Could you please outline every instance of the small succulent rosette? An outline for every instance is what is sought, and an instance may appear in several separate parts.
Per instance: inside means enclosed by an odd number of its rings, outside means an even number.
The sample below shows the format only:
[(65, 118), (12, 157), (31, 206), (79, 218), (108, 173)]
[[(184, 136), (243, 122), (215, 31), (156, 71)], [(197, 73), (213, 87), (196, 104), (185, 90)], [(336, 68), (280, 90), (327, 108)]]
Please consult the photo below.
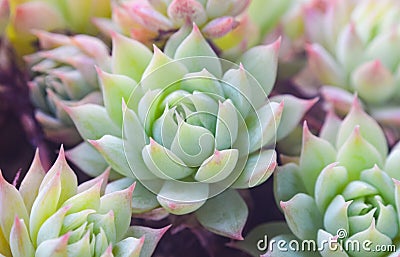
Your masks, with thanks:
[(131, 184), (124, 190), (109, 192), (107, 187), (108, 171), (97, 177), (78, 186), (76, 175), (66, 162), (63, 149), (61, 148), (58, 158), (48, 172), (44, 171), (37, 153), (29, 170), (19, 189), (8, 183), (0, 174), (0, 256), (7, 257), (53, 257), (57, 256), (72, 257), (109, 257), (113, 256), (126, 257), (150, 257), (155, 248), (158, 241), (168, 228), (156, 229), (134, 226), (130, 226), (132, 203), (131, 198), (135, 185)]
[(35, 108), (35, 116), (42, 127), (45, 135), (50, 140), (68, 145), (74, 145), (82, 141), (73, 123), (63, 109), (63, 105), (73, 106), (90, 103), (102, 104), (102, 98), (95, 68), (96, 65), (108, 71), (111, 60), (108, 48), (102, 41), (94, 37), (84, 35), (68, 36), (41, 31), (36, 31), (39, 41), (42, 50), (30, 55), (24, 57), (32, 79), (28, 84), (30, 91), (31, 100)]
[[(112, 74), (99, 70), (99, 77), (102, 85), (105, 107), (91, 104), (65, 108), (83, 137), (88, 140), (114, 170), (125, 176), (125, 180), (136, 180), (141, 190), (132, 200), (146, 202), (135, 214), (158, 210), (178, 215), (195, 213), (200, 223), (208, 229), (219, 234), (239, 239), (248, 213), (245, 202), (234, 189), (253, 187), (262, 183), (270, 176), (276, 165), (276, 155), (274, 150), (275, 140), (284, 137), (295, 127), (309, 106), (310, 102), (287, 96), (277, 96), (269, 101), (267, 97), (275, 81), (279, 40), (270, 45), (259, 46), (248, 51), (241, 57), (239, 65), (219, 59), (195, 25), (189, 36), (177, 47), (173, 58), (169, 57), (155, 46), (153, 53), (143, 44), (118, 34), (113, 35)], [(91, 165), (100, 165), (94, 160), (93, 149), (87, 144), (82, 144), (68, 152), (69, 158), (84, 170), (89, 170)], [(284, 110), (283, 98), (288, 107)], [(116, 180), (115, 185), (123, 182)]]
[[(309, 91), (323, 85), (321, 92), (328, 103), (335, 107), (338, 114), (344, 115), (350, 110), (353, 92), (356, 92), (365, 105), (366, 110), (387, 129), (392, 129), (396, 140), (400, 136), (400, 125), (397, 117), (400, 111), (399, 106), (400, 102), (399, 85), (399, 62), (400, 58), (398, 48), (400, 40), (400, 24), (397, 18), (400, 14), (400, 2), (390, 0), (376, 1), (372, 0), (364, 1), (341, 1), (318, 1), (324, 3), (307, 9), (305, 20), (306, 32), (310, 43), (307, 47), (308, 63), (308, 68), (303, 74), (306, 80), (298, 79), (301, 88)], [(310, 87), (313, 83), (315, 87)]]
[[(287, 250), (290, 242), (292, 251), (283, 254), (277, 247), (270, 249), (266, 256), (321, 256), (325, 257), (338, 256), (350, 256), (354, 257), (363, 256), (398, 256), (400, 250), (399, 246), (400, 174), (398, 169), (400, 161), (400, 147), (395, 147), (388, 155), (388, 145), (382, 130), (376, 122), (362, 110), (357, 99), (355, 99), (350, 112), (342, 122), (332, 112), (328, 117), (319, 137), (313, 135), (304, 124), (302, 152), (298, 163), (289, 163), (278, 168), (274, 175), (274, 187), (275, 197), (283, 212), (289, 229), (282, 228), (284, 232), (271, 240), (285, 240)], [(313, 248), (301, 248), (304, 242), (315, 243)], [(257, 231), (270, 236), (267, 230)], [(297, 242), (301, 246), (297, 248), (293, 242)], [(256, 238), (253, 233), (251, 241)], [(271, 228), (271, 224), (263, 228)]]
[(10, 7), (10, 17), (6, 30), (7, 36), (20, 57), (21, 56), (34, 52), (35, 48), (33, 44), (36, 39), (31, 30), (60, 31), (69, 31), (75, 33), (81, 33), (94, 35), (97, 31), (96, 27), (91, 22), (92, 17), (109, 17), (111, 13), (111, 5), (109, 0), (84, 0), (78, 1), (40, 0), (27, 0), (23, 1), (13, 0), (5, 0), (2, 2), (8, 2)]
[[(248, 0), (229, 0), (225, 1), (213, 0), (206, 1), (192, 0), (135, 0), (123, 1), (119, 0), (114, 3), (112, 11), (112, 19), (96, 18), (95, 22), (100, 29), (106, 34), (111, 35), (111, 31), (116, 31), (150, 46), (155, 43), (159, 46), (163, 46), (168, 38), (177, 31), (181, 30), (181, 34), (189, 35), (193, 23), (196, 23), (206, 37), (212, 39), (222, 37), (228, 33), (238, 25), (237, 17), (246, 9), (250, 1)], [(182, 41), (184, 37), (178, 37)]]

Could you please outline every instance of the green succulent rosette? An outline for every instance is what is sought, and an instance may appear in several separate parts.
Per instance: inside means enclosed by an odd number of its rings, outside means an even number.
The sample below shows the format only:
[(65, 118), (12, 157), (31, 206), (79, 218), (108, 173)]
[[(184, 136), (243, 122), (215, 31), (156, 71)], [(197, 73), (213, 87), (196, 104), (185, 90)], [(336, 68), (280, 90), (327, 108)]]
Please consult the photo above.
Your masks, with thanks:
[(53, 257), (57, 256), (70, 257), (110, 257), (115, 256), (128, 257), (151, 256), (158, 241), (168, 228), (159, 229), (131, 226), (132, 193), (134, 189), (134, 183), (123, 190), (114, 191), (107, 188), (108, 171), (97, 177), (78, 186), (76, 175), (66, 162), (63, 149), (61, 148), (58, 158), (50, 169), (45, 173), (37, 153), (25, 178), (18, 189), (0, 177), (0, 256), (7, 257)]
[[(310, 101), (301, 100), (291, 96), (278, 96), (269, 101), (267, 97), (275, 81), (279, 42), (251, 49), (241, 57), (241, 65), (219, 59), (195, 25), (189, 36), (177, 47), (173, 58), (169, 57), (155, 46), (153, 53), (143, 44), (118, 34), (113, 35), (112, 74), (99, 70), (99, 78), (103, 89), (104, 107), (91, 104), (65, 108), (80, 133), (90, 144), (84, 143), (69, 151), (68, 157), (85, 171), (102, 162), (94, 159), (92, 153), (103, 156), (107, 163), (126, 178), (113, 182), (117, 186), (127, 180), (137, 181), (140, 192), (133, 196), (133, 201), (141, 201), (141, 209), (133, 210), (135, 214), (159, 212), (170, 213), (178, 215), (195, 213), (202, 226), (216, 233), (239, 239), (248, 214), (246, 204), (235, 189), (253, 187), (262, 183), (270, 176), (276, 165), (276, 155), (273, 149), (276, 138), (283, 138), (294, 128), (310, 105)], [(282, 99), (289, 108), (284, 109)]]
[[(321, 131), (320, 137), (314, 136), (304, 124), (302, 152), (297, 163), (289, 163), (279, 167), (274, 174), (274, 191), (276, 200), (279, 204), (284, 214), (287, 226), (280, 224), (267, 224), (258, 228), (249, 235), (248, 244), (236, 245), (257, 257), (256, 243), (250, 248), (249, 242), (258, 242), (264, 235), (268, 235), (270, 240), (284, 240), (286, 252), (280, 251), (276, 246), (268, 251), (264, 256), (321, 256), (326, 257), (337, 256), (350, 257), (372, 256), (376, 257), (385, 256), (395, 257), (400, 253), (399, 242), (400, 176), (398, 170), (400, 152), (398, 145), (388, 154), (388, 147), (383, 132), (378, 123), (365, 113), (361, 107), (359, 101), (355, 99), (350, 111), (343, 121), (338, 118), (331, 111)], [(310, 248), (301, 248), (305, 241)]]
[(399, 113), (399, 57), (398, 44), (400, 36), (400, 24), (397, 18), (400, 12), (400, 6), (398, 1), (387, 0), (381, 1), (367, 0), (369, 1), (319, 1), (323, 4), (308, 8), (305, 17), (305, 29), (310, 43), (307, 47), (308, 63), (307, 69), (298, 80), (301, 88), (311, 92), (322, 85), (321, 92), (327, 102), (334, 107), (338, 114), (343, 115), (349, 111), (352, 99), (352, 94), (356, 92), (362, 101), (368, 113), (378, 121), (387, 131), (391, 145), (399, 138), (399, 123), (397, 117)]
[(73, 106), (90, 103), (102, 104), (102, 97), (99, 86), (95, 65), (96, 65), (108, 71), (111, 60), (108, 48), (102, 41), (94, 37), (84, 35), (68, 36), (41, 31), (34, 33), (38, 36), (40, 45), (42, 50), (30, 55), (24, 57), (32, 79), (28, 84), (30, 91), (31, 100), (35, 108), (35, 115), (43, 130), (47, 138), (58, 143), (63, 143), (67, 145), (75, 145), (82, 141), (79, 134), (68, 115), (63, 108), (64, 105)]

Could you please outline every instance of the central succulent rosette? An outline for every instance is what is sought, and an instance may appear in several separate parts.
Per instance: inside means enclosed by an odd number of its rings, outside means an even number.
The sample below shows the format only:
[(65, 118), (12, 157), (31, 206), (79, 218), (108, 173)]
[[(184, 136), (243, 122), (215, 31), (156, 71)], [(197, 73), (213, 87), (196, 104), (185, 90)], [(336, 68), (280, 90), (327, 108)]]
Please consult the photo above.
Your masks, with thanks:
[[(219, 59), (195, 25), (193, 30), (177, 47), (172, 59), (155, 46), (153, 53), (141, 43), (117, 34), (113, 35), (112, 74), (98, 70), (104, 98), (104, 107), (91, 104), (66, 108), (83, 138), (88, 139), (114, 170), (127, 177), (137, 181), (143, 191), (139, 197), (149, 205), (136, 213), (151, 211), (160, 205), (167, 212), (179, 215), (195, 212), (200, 222), (212, 231), (235, 238), (241, 238), (240, 233), (247, 216), (246, 205), (237, 192), (231, 189), (253, 187), (262, 183), (270, 176), (276, 165), (276, 153), (272, 148), (277, 138), (285, 137), (296, 125), (311, 102), (289, 97), (280, 96), (270, 102), (267, 97), (275, 81), (279, 40), (272, 44), (253, 48), (242, 54), (239, 65)], [(70, 159), (80, 166), (86, 166), (94, 160), (89, 154), (94, 151), (87, 145), (81, 145), (69, 152)], [(225, 227), (208, 215), (219, 215), (224, 211), (234, 225)], [(283, 98), (287, 102), (289, 110), (283, 118)], [(218, 211), (210, 213), (216, 207)], [(285, 125), (280, 124), (281, 118)]]
[[(362, 110), (356, 98), (351, 110), (343, 121), (330, 115), (322, 130), (320, 138), (311, 134), (305, 124), (303, 138), (303, 146), (298, 165), (293, 163), (287, 164), (279, 168), (275, 176), (275, 195), (284, 213), (287, 224), (295, 237), (287, 235), (280, 237), (286, 240), (298, 239), (303, 240), (315, 240), (320, 254), (325, 257), (336, 256), (398, 256), (398, 252), (391, 254), (387, 252), (398, 251), (399, 229), (400, 187), (398, 167), (399, 163), (399, 148), (395, 147), (389, 155), (386, 141), (383, 133), (377, 123)], [(310, 253), (304, 252), (300, 256), (315, 256)], [(393, 244), (395, 249), (389, 250)], [(371, 242), (368, 246), (364, 242)], [(359, 243), (356, 247), (353, 243)]]

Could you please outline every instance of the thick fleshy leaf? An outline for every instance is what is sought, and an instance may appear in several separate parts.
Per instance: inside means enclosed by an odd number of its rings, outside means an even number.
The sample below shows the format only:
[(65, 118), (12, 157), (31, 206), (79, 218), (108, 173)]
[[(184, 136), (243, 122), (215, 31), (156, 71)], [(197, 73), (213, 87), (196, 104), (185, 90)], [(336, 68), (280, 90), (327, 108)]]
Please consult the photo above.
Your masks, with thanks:
[(58, 156), (52, 167), (48, 171), (43, 179), (39, 189), (39, 192), (43, 190), (43, 189), (54, 177), (60, 175), (61, 190), (58, 202), (58, 207), (60, 207), (63, 203), (65, 201), (77, 193), (77, 177), (74, 171), (71, 169), (66, 160), (63, 146), (61, 146)]
[(384, 205), (383, 203), (379, 202), (379, 213), (378, 217), (376, 221), (376, 226), (377, 230), (386, 235), (392, 239), (394, 239), (397, 235), (399, 230), (399, 226), (393, 226), (397, 221), (397, 213), (393, 206), (391, 205)]
[(338, 133), (337, 144), (337, 148), (341, 147), (353, 132), (356, 125), (360, 126), (359, 127), (359, 132), (361, 133), (362, 137), (375, 147), (380, 154), (382, 158), (386, 158), (388, 150), (387, 142), (385, 138), (384, 134), (382, 130), (376, 121), (364, 112), (357, 98), (354, 98), (352, 107), (349, 113), (343, 121), (343, 122)]
[(124, 143), (122, 139), (120, 138), (108, 135), (106, 135), (98, 140), (88, 140), (101, 154), (104, 158), (111, 166), (114, 170), (125, 176), (129, 177), (133, 177), (133, 175), (126, 159), (126, 154), (123, 147)]
[(174, 0), (169, 4), (167, 12), (169, 16), (173, 21), (176, 25), (180, 26), (186, 23), (194, 23), (200, 26), (204, 24), (207, 20), (207, 14), (205, 10), (203, 5), (198, 1), (192, 0)]
[[(132, 93), (137, 85), (137, 82), (126, 76), (107, 73), (97, 68), (98, 75), (102, 89), (103, 94), (104, 104), (108, 114), (113, 121), (121, 127), (123, 117), (122, 112), (122, 99), (128, 101)], [(138, 98), (140, 95), (140, 90), (135, 90), (135, 94), (139, 94)]]
[[(246, 117), (252, 107), (253, 106), (257, 107), (259, 105), (253, 101), (253, 95), (258, 95), (256, 90), (260, 87), (252, 88), (249, 81), (256, 79), (247, 77), (250, 75), (244, 68), (243, 65), (240, 65), (239, 69), (231, 69), (227, 71), (224, 75), (222, 79), (223, 83), (223, 88), (226, 98), (231, 100), (233, 104), (237, 109), (244, 119)], [(260, 101), (265, 101), (266, 95), (261, 94), (262, 97), (258, 96), (257, 99), (261, 97)]]
[(51, 216), (43, 223), (38, 232), (37, 239), (37, 244), (39, 245), (43, 242), (47, 240), (58, 238), (60, 234), (63, 224), (65, 215), (70, 208), (69, 206), (66, 206), (61, 208), (55, 213)]
[(39, 189), (41, 183), (45, 175), (45, 172), (40, 161), (39, 150), (37, 150), (34, 158), (32, 162), (31, 166), (23, 180), (19, 189), (19, 192), (23, 199), (27, 210), (29, 215), (31, 210), (33, 202), (37, 196)]
[(246, 204), (239, 194), (239, 193), (233, 190), (229, 190), (208, 200), (196, 213), (196, 216), (200, 223), (202, 225), (209, 230), (217, 234), (229, 237), (238, 240), (243, 240), (242, 231), (247, 219), (248, 213), (248, 209)]
[(206, 69), (205, 68), (198, 72), (194, 72), (185, 74), (182, 81), (180, 81), (180, 89), (193, 93), (195, 91), (208, 93), (206, 94), (211, 97), (218, 96), (224, 96), (223, 92), (222, 87), (219, 80)]
[[(160, 206), (157, 200), (156, 195), (145, 187), (140, 182), (136, 181), (136, 185), (132, 197), (132, 213), (134, 214), (148, 212)], [(127, 188), (135, 182), (135, 180), (131, 178), (123, 178), (112, 182), (107, 185), (106, 193), (110, 193)]]
[(384, 170), (390, 177), (395, 179), (400, 180), (400, 173), (398, 172), (398, 168), (400, 164), (400, 149), (393, 149), (386, 160), (385, 167), (384, 165)]
[(176, 118), (174, 116), (176, 108), (168, 109), (167, 105), (163, 113), (160, 118), (159, 118), (154, 122), (153, 129), (153, 136), (154, 140), (158, 142), (162, 145), (169, 149), (170, 149), (172, 143), (176, 133), (178, 129), (178, 126), (174, 118)]
[(338, 163), (333, 163), (322, 170), (320, 175), (319, 175), (315, 185), (315, 200), (317, 205), (321, 212), (325, 212), (327, 207), (330, 203), (335, 197), (337, 195), (342, 192), (344, 188), (348, 182), (348, 175), (347, 170), (343, 167), (338, 165)]
[(351, 71), (355, 69), (363, 61), (364, 55), (364, 45), (361, 39), (358, 35), (354, 24), (347, 25), (339, 36), (338, 41), (336, 47), (336, 55), (340, 63), (346, 71)]
[(380, 195), (389, 203), (393, 205), (395, 205), (395, 201), (393, 191), (394, 193), (395, 188), (393, 182), (391, 178), (387, 173), (383, 171), (376, 165), (372, 168), (367, 170), (365, 170), (361, 173), (360, 180), (365, 182), (373, 186), (378, 190)]
[(128, 230), (127, 234), (126, 235), (130, 237), (139, 238), (144, 237), (144, 243), (141, 249), (140, 256), (141, 257), (151, 257), (157, 245), (157, 244), (162, 237), (167, 231), (170, 227), (170, 226), (165, 227), (160, 229), (154, 229), (146, 227), (135, 226), (131, 226)]
[(378, 231), (375, 226), (375, 220), (373, 220), (373, 221), (368, 229), (364, 231), (358, 233), (350, 237), (348, 240), (351, 240), (359, 242), (365, 242), (369, 239), (370, 244), (367, 245), (367, 249), (366, 249), (362, 247), (358, 252), (356, 248), (355, 251), (348, 251), (348, 253), (355, 257), (370, 257), (381, 256), (381, 252), (370, 251), (373, 249), (377, 249), (377, 246), (388, 246), (392, 244), (392, 240), (387, 236)]
[[(70, 214), (69, 214), (64, 218), (63, 225), (61, 230), (61, 234), (65, 234), (71, 232), (71, 238), (72, 240), (72, 233), (76, 232), (78, 230), (80, 233), (80, 237), (75, 239), (79, 240), (83, 235), (85, 232), (83, 226), (86, 227), (87, 223), (87, 220), (88, 216), (96, 212), (95, 210), (87, 209), (82, 211)], [(88, 225), (91, 227), (86, 229), (91, 230), (93, 225)]]
[[(269, 95), (275, 83), (276, 79), (278, 60), (279, 51), (281, 42), (280, 38), (273, 43), (268, 45), (258, 46), (252, 48), (247, 51), (241, 56), (239, 60), (250, 74), (255, 77), (255, 81), (250, 79), (251, 87), (260, 87), (264, 90), (265, 96)], [(258, 84), (253, 84), (256, 82)]]
[(278, 129), (284, 107), (284, 103), (282, 101), (280, 104), (272, 102), (264, 105), (255, 112), (249, 114), (249, 115), (246, 119), (246, 123), (249, 129), (244, 133), (248, 133), (250, 137), (250, 147), (249, 152), (251, 153), (261, 148), (266, 145), (270, 144), (274, 144), (276, 140), (276, 133)]
[[(43, 183), (39, 191), (38, 195), (33, 204), (30, 216), (29, 225), (29, 230), (32, 242), (36, 247), (37, 234), (41, 226), (46, 220), (48, 218), (56, 212), (60, 199), (62, 191), (61, 173), (63, 173), (62, 170), (58, 170), (51, 178), (51, 179), (44, 184)], [(46, 174), (49, 175), (49, 173)]]
[(376, 36), (373, 41), (369, 44), (367, 50), (366, 48), (365, 55), (370, 59), (378, 59), (390, 70), (394, 70), (398, 64), (399, 53), (398, 52), (399, 47), (397, 43), (400, 37), (399, 31), (392, 29), (386, 33), (382, 33), (380, 36)]
[(259, 153), (257, 152), (249, 155), (245, 166), (243, 170), (240, 175), (231, 187), (241, 189), (254, 187), (261, 184), (267, 180), (271, 176), (277, 165), (276, 154), (275, 150), (264, 150)]
[(90, 232), (87, 232), (80, 240), (71, 244), (68, 244), (67, 248), (68, 256), (89, 256), (91, 253), (90, 236)]
[(84, 105), (73, 107), (65, 107), (65, 109), (68, 113), (72, 119), (80, 134), (84, 139), (89, 139), (96, 140), (100, 138), (105, 135), (121, 136), (121, 130), (111, 119), (108, 115), (106, 109), (102, 106), (91, 104)]
[(216, 127), (215, 137), (216, 143), (216, 149), (221, 150), (230, 148), (236, 140), (238, 131), (238, 122), (237, 111), (235, 107), (230, 99), (229, 99), (222, 103), (219, 102), (218, 114), (217, 118)]
[(117, 243), (113, 248), (113, 253), (115, 257), (139, 257), (141, 249), (144, 243), (144, 238), (138, 239), (131, 237), (129, 237)]
[[(349, 219), (349, 229), (350, 229), (349, 233), (351, 234), (355, 234), (362, 231), (366, 230), (371, 224), (373, 219), (375, 219), (375, 217), (374, 216), (377, 210), (378, 209), (374, 208), (367, 213), (362, 215), (350, 216)], [(357, 204), (356, 200), (351, 204), (349, 209), (353, 207), (353, 206)], [(363, 208), (366, 206), (363, 202), (364, 206), (361, 207)]]
[(324, 217), (324, 227), (328, 233), (335, 234), (335, 235), (341, 230), (349, 231), (348, 208), (351, 203), (352, 202), (346, 202), (342, 195), (337, 195), (332, 201), (327, 208)]
[(198, 181), (208, 183), (215, 183), (225, 179), (229, 176), (234, 169), (238, 160), (238, 150), (234, 149), (224, 150), (220, 151), (216, 150), (213, 155), (206, 159), (201, 165), (196, 174), (194, 178)]
[(143, 73), (145, 69), (149, 63), (151, 59), (152, 55), (151, 51), (145, 46), (136, 40), (130, 39), (115, 32), (112, 36), (113, 36), (112, 64), (112, 72), (116, 74), (126, 75), (131, 78), (135, 81), (140, 81)]
[[(102, 156), (93, 146), (86, 142), (84, 142), (65, 152), (65, 154), (68, 160), (71, 162), (84, 172), (92, 177), (96, 177), (102, 174), (100, 172), (105, 171), (109, 165)], [(113, 180), (119, 177), (119, 174), (113, 171), (110, 174), (110, 179)]]
[(303, 140), (301, 153), (300, 160), (300, 171), (302, 179), (306, 188), (308, 192), (312, 195), (314, 194), (314, 187), (317, 179), (321, 171), (329, 164), (333, 163), (336, 159), (336, 152), (332, 145), (328, 142), (311, 134), (306, 123), (304, 123), (303, 130)]
[(46, 241), (39, 245), (36, 251), (35, 256), (46, 257), (68, 257), (67, 249), (69, 237), (70, 237), (70, 234), (66, 234), (58, 238)]
[(290, 132), (294, 130), (301, 120), (305, 114), (318, 100), (318, 98), (307, 100), (301, 99), (291, 95), (280, 95), (273, 97), (269, 100), (276, 102), (284, 102), (284, 106), (282, 115), (280, 123), (277, 132), (277, 141), (289, 135)]
[(183, 64), (178, 61), (173, 60), (162, 52), (161, 50), (154, 45), (154, 53), (152, 58), (149, 64), (146, 68), (143, 74), (142, 79), (140, 83), (144, 91), (158, 89), (166, 90), (171, 87), (175, 85), (176, 87), (176, 83), (182, 79), (184, 75), (188, 72), (186, 68)]
[(194, 25), (192, 31), (183, 41), (179, 46), (175, 52), (174, 59), (187, 58), (181, 61), (183, 62), (190, 72), (199, 72), (205, 68), (211, 73), (219, 79), (222, 75), (222, 69), (221, 64), (216, 54), (211, 47), (204, 38), (196, 25)]
[(8, 243), (10, 232), (16, 216), (24, 220), (27, 225), (29, 219), (28, 213), (24, 204), (24, 200), (23, 199), (16, 188), (10, 184), (5, 180), (0, 171), (0, 209), (2, 210), (0, 216), (0, 228), (6, 238)]
[(169, 212), (176, 215), (181, 215), (193, 212), (200, 208), (206, 201), (209, 195), (209, 187), (207, 184), (197, 183), (189, 183), (178, 181), (165, 181), (160, 191), (157, 196), (157, 199), (161, 205), (163, 207)]
[(280, 202), (280, 205), (284, 213), (286, 221), (289, 227), (293, 233), (295, 235), (300, 239), (304, 240), (311, 239), (317, 239), (317, 230), (323, 226), (323, 218), (313, 198), (310, 196), (303, 193), (299, 193), (292, 198), (286, 202)]
[(73, 196), (67, 200), (63, 203), (63, 206), (69, 206), (70, 208), (67, 213), (68, 214), (82, 211), (86, 209), (89, 209), (98, 210), (100, 205), (100, 192), (103, 182), (104, 181), (99, 181), (99, 182), (91, 187), (91, 188)]
[(148, 143), (148, 138), (144, 131), (143, 126), (135, 112), (127, 108), (126, 108), (124, 112), (124, 127), (123, 134), (127, 141), (123, 141), (123, 147), (130, 168), (134, 176), (143, 180), (151, 179), (155, 179), (156, 177), (147, 167), (142, 157), (142, 152), (144, 148)]
[(135, 184), (124, 190), (114, 192), (105, 195), (100, 198), (100, 207), (98, 212), (101, 214), (105, 214), (112, 210), (114, 211), (115, 219), (114, 217), (116, 228), (116, 237), (117, 241), (122, 239), (128, 228), (130, 223), (131, 217), (132, 195), (135, 185)]
[(228, 16), (224, 16), (226, 17), (220, 17), (213, 20), (208, 23), (207, 24), (202, 30), (203, 33), (206, 37), (211, 38), (218, 38), (222, 37), (230, 32), (234, 29), (239, 25), (239, 22), (234, 19), (235, 18)]
[(176, 135), (172, 143), (171, 147), (171, 151), (185, 164), (189, 167), (197, 167), (201, 165), (205, 159), (212, 155), (214, 151), (214, 145), (215, 139), (212, 133), (207, 129), (203, 127), (199, 126), (195, 126), (188, 123), (184, 121), (178, 121), (178, 130)]
[(287, 201), (299, 193), (306, 193), (306, 189), (301, 177), (299, 166), (293, 163), (289, 163), (278, 167), (274, 174), (274, 196), (279, 206), (279, 201)]
[(10, 246), (12, 254), (13, 257), (34, 257), (35, 254), (35, 250), (31, 241), (30, 240), (29, 234), (27, 228), (23, 219), (18, 219), (20, 218), (16, 217), (10, 232)]
[[(325, 101), (327, 101), (339, 115), (347, 115), (349, 112), (352, 106), (352, 102), (354, 101), (354, 95), (344, 89), (332, 86), (324, 86), (320, 88), (321, 94)], [(336, 138), (335, 141), (336, 143)]]
[(336, 143), (337, 134), (339, 130), (342, 120), (335, 114), (334, 110), (330, 109), (327, 114), (323, 125), (320, 131), (319, 137), (331, 143), (331, 145), (335, 145)]
[(98, 183), (101, 183), (100, 194), (100, 195), (104, 195), (106, 187), (107, 187), (108, 180), (111, 169), (109, 166), (101, 175), (100, 175), (96, 177), (82, 183), (78, 186), (77, 192), (78, 194), (89, 189)]
[[(321, 249), (320, 254), (324, 257), (333, 257), (331, 256), (338, 257), (349, 257), (349, 256), (344, 250), (340, 243), (336, 243), (335, 238), (337, 241), (337, 238), (331, 234), (321, 229), (318, 232), (318, 248)], [(336, 232), (333, 234), (336, 235)], [(328, 245), (331, 244), (331, 247)]]
[(352, 74), (351, 78), (353, 87), (357, 91), (359, 96), (366, 101), (373, 104), (381, 104), (389, 100), (393, 95), (396, 89), (395, 81), (393, 76), (390, 70), (384, 67), (379, 60), (367, 62), (357, 68)]
[(100, 214), (94, 213), (89, 215), (87, 220), (93, 224), (93, 232), (96, 234), (100, 233), (103, 230), (106, 237), (108, 243), (115, 243), (116, 241), (116, 234), (115, 219), (113, 210), (110, 210), (108, 213), (104, 214)]
[(352, 134), (342, 146), (339, 150), (337, 156), (337, 161), (347, 169), (350, 180), (358, 179), (362, 170), (372, 168), (375, 164), (382, 168), (383, 164), (382, 156), (375, 147), (363, 138), (360, 132), (360, 127), (356, 126)]
[(342, 87), (346, 85), (345, 80), (345, 74), (343, 71), (341, 66), (337, 64), (333, 57), (321, 46), (317, 44), (312, 44), (307, 47), (308, 58), (309, 66), (310, 68), (320, 81), (321, 83), (335, 86)]
[(149, 170), (155, 175), (160, 178), (165, 179), (178, 179), (186, 177), (191, 174), (193, 170), (185, 165), (181, 159), (176, 156), (173, 152), (166, 148), (160, 145), (152, 139), (150, 139), (150, 144), (144, 147), (142, 152), (142, 156), (145, 163)]

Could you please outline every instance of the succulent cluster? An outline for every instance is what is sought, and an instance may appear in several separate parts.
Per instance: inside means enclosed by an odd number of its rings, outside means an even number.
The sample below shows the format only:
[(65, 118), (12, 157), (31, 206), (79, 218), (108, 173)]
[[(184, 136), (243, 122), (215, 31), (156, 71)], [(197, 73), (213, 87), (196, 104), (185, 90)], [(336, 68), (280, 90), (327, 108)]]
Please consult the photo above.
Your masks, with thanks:
[(368, 112), (383, 125), (392, 129), (396, 140), (400, 131), (397, 117), (399, 113), (399, 80), (398, 51), (397, 47), (399, 39), (400, 28), (397, 18), (400, 13), (400, 5), (398, 1), (387, 0), (381, 1), (369, 1), (320, 1), (321, 3), (307, 9), (305, 20), (306, 33), (310, 44), (307, 49), (309, 63), (307, 76), (314, 76), (318, 81), (317, 85), (323, 85), (322, 94), (327, 101), (341, 114), (347, 113), (351, 105), (352, 93), (356, 92), (365, 105)]
[(28, 257), (72, 256), (81, 257), (89, 257), (96, 256), (107, 257), (118, 256), (123, 257), (150, 256), (158, 240), (146, 241), (145, 236), (152, 236), (159, 239), (167, 228), (159, 230), (130, 226), (132, 202), (131, 200), (134, 184), (124, 190), (112, 192), (107, 192), (108, 170), (101, 175), (78, 186), (76, 175), (66, 162), (62, 147), (58, 157), (51, 169), (45, 172), (40, 162), (38, 152), (35, 157), (30, 168), (18, 190), (0, 175), (0, 256), (9, 257), (23, 256)]
[[(274, 145), (277, 131), (283, 110), (283, 103), (268, 102), (267, 96), (275, 81), (276, 57), (280, 42), (248, 51), (241, 57), (241, 65), (221, 61), (204, 39), (196, 25), (190, 34), (177, 48), (174, 60), (155, 47), (153, 54), (139, 42), (116, 34), (113, 39), (112, 74), (99, 70), (99, 77), (102, 85), (105, 107), (89, 104), (72, 107), (66, 109), (84, 139), (89, 139), (91, 144), (97, 149), (114, 170), (127, 177), (136, 178), (149, 192), (143, 195), (156, 199), (155, 206), (160, 205), (168, 212), (179, 215), (196, 212), (199, 219), (206, 227), (218, 224), (208, 224), (207, 209), (217, 206), (214, 202), (229, 201), (229, 211), (240, 206), (239, 210), (242, 220), (232, 221), (238, 223), (238, 231), (220, 231), (213, 229), (218, 233), (238, 238), (247, 215), (247, 209), (245, 203), (235, 191), (222, 192), (228, 188), (246, 188), (255, 186), (263, 182), (270, 176), (276, 165), (276, 153), (262, 147)], [(255, 57), (263, 68), (253, 65)], [(207, 198), (217, 196), (207, 204)], [(262, 76), (265, 71), (269, 72), (268, 76)], [(255, 78), (260, 78), (260, 85)]]
[(71, 145), (81, 142), (80, 136), (63, 107), (90, 103), (102, 104), (102, 97), (98, 83), (95, 65), (107, 71), (110, 66), (110, 59), (108, 47), (100, 40), (94, 37), (84, 35), (68, 36), (42, 31), (36, 31), (36, 34), (39, 39), (41, 50), (30, 55), (25, 56), (26, 63), (31, 73), (30, 75), (32, 79), (28, 84), (30, 91), (30, 95), (32, 102), (36, 108), (35, 114), (36, 118), (43, 128), (46, 137), (56, 142)]

